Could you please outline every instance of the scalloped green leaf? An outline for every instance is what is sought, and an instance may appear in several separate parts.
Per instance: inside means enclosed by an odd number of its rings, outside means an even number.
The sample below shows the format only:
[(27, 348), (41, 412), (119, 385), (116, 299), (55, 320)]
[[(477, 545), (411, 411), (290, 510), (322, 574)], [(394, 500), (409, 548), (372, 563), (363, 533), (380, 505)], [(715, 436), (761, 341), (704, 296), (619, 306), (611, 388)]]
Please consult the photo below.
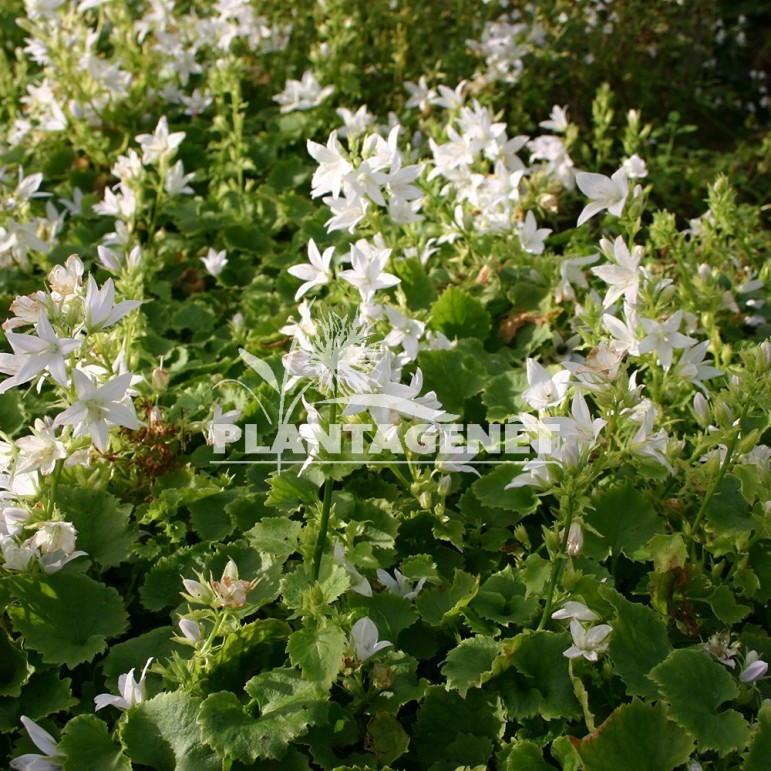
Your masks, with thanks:
[(670, 771), (676, 767), (686, 763), (693, 750), (694, 740), (685, 730), (668, 719), (664, 707), (660, 702), (655, 705), (646, 704), (636, 699), (630, 704), (626, 704), (616, 709), (604, 723), (582, 740), (570, 738), (583, 761), (585, 771)]
[(666, 660), (652, 670), (648, 676), (656, 683), (663, 698), (669, 705), (669, 717), (696, 736), (700, 753), (715, 749), (721, 756), (746, 746), (750, 734), (749, 727), (743, 717), (733, 709), (718, 710), (721, 705), (737, 696), (738, 690), (735, 682), (725, 667), (713, 660), (705, 652), (691, 649), (674, 650)]
[(666, 659), (672, 650), (666, 626), (657, 613), (645, 606), (630, 602), (614, 592), (609, 598), (618, 613), (612, 624), (613, 629), (608, 652), (615, 666), (615, 671), (626, 683), (629, 694), (655, 699), (658, 694), (657, 689), (647, 676), (651, 669)]
[(744, 762), (743, 771), (767, 771), (768, 762), (771, 757), (771, 705), (765, 704), (759, 709), (757, 723), (749, 750)]
[(110, 735), (107, 725), (95, 715), (83, 714), (74, 718), (65, 726), (58, 747), (66, 756), (63, 766), (64, 771), (131, 771), (131, 764), (119, 746), (115, 744)]
[(202, 705), (198, 719), (203, 740), (221, 756), (236, 759), (248, 764), (254, 762), (257, 758), (280, 759), (288, 749), (290, 743), (304, 734), (312, 724), (324, 719), (327, 707), (325, 702), (317, 700), (309, 701), (301, 699), (287, 703), (255, 718), (246, 713), (235, 694), (225, 691), (209, 695)]
[(24, 635), (28, 647), (40, 653), (45, 663), (64, 664), (71, 668), (92, 659), (107, 648), (106, 639), (122, 634), (128, 626), (128, 617), (122, 599), (116, 590), (81, 574), (68, 574), (59, 572), (51, 575), (25, 576), (14, 577), (10, 583), (11, 593), (19, 604), (7, 609), (16, 629)]
[(490, 316), (482, 303), (462, 289), (455, 286), (449, 286), (440, 296), (432, 308), (431, 321), (433, 328), (444, 333), (449, 339), (469, 337), (485, 338), (489, 332), (491, 323)]
[(29, 666), (27, 656), (24, 650), (12, 642), (5, 630), (0, 627), (0, 697), (18, 697), (34, 669)]
[(543, 631), (526, 631), (509, 640), (504, 641), (501, 662), (507, 667), (489, 683), (500, 693), (510, 719), (523, 719), (539, 715), (545, 719), (567, 718), (579, 715), (579, 706), (569, 674), (568, 661), (562, 653), (571, 645), (569, 635)]
[(328, 690), (342, 668), (343, 658), (347, 647), (346, 636), (340, 628), (324, 620), (320, 625), (307, 627), (294, 632), (288, 639), (287, 651), (293, 665), (301, 668), (304, 677), (324, 691)]
[(498, 642), (490, 637), (480, 635), (464, 640), (455, 648), (448, 653), (446, 662), (441, 671), (447, 680), (447, 687), (458, 691), (464, 697), (470, 687), (479, 686), (491, 676), (493, 663), (501, 650)]
[(222, 762), (202, 740), (201, 731), (196, 720), (202, 701), (181, 690), (171, 693), (163, 693), (127, 711), (125, 718), (119, 725), (119, 735), (126, 752), (133, 763), (142, 764), (156, 771), (221, 771)]
[(479, 579), (461, 570), (456, 569), (454, 574), (453, 583), (449, 588), (439, 587), (428, 591), (424, 588), (416, 599), (417, 608), (422, 617), (430, 624), (438, 625), (444, 620), (456, 615), (473, 599), (477, 592), (479, 584)]
[(130, 559), (138, 539), (137, 528), (130, 523), (131, 505), (120, 502), (117, 498), (106, 491), (69, 486), (61, 486), (57, 492), (56, 502), (65, 519), (73, 524), (77, 532), (77, 548), (85, 551), (94, 562), (103, 567), (112, 567)]

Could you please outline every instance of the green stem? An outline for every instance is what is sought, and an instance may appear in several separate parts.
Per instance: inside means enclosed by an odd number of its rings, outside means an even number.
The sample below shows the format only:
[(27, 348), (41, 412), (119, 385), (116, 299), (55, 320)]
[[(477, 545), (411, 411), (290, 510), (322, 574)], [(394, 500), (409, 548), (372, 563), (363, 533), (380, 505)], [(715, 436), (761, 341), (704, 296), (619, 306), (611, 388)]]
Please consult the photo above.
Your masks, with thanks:
[(46, 515), (46, 519), (50, 519), (52, 514), (57, 491), (64, 463), (61, 459), (56, 461), (52, 476), (50, 489), (45, 511)]
[(200, 652), (202, 654), (207, 652), (213, 643), (220, 631), (225, 618), (225, 612), (221, 612), (217, 617), (211, 632), (207, 639), (201, 647)]
[[(334, 480), (328, 477), (325, 482), (320, 526), (315, 546), (312, 574), (311, 578), (314, 582), (318, 580), (319, 576), (322, 557), (325, 550), (331, 509)], [(333, 401), (331, 405), (329, 426), (334, 425), (337, 420), (337, 415), (338, 405)]]
[(567, 499), (567, 509), (563, 535), (558, 553), (554, 555), (552, 562), (551, 573), (544, 610), (536, 631), (542, 630), (545, 626), (550, 616), (553, 604), (554, 593), (562, 573), (567, 556), (566, 555), (568, 539), (573, 516), (573, 503), (571, 498)]
[(691, 537), (693, 538), (697, 531), (705, 515), (707, 506), (725, 475), (731, 462), (733, 453), (741, 433), (741, 424), (746, 418), (748, 414), (750, 405), (748, 400), (745, 404), (740, 415), (736, 431), (727, 445), (725, 457), (718, 472), (712, 481), (703, 499), (694, 521), (691, 527)]

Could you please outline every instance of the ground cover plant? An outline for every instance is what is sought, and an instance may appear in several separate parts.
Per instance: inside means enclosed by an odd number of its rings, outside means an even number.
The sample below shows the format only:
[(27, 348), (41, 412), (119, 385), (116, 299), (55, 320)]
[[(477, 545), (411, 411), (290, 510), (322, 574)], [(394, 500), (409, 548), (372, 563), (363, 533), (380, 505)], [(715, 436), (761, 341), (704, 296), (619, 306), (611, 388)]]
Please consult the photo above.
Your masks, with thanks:
[(596, 0), (543, 2), (300, 0), (9, 0), (0, 7), (0, 303), (4, 311), (0, 375), (0, 755), (12, 769), (45, 770), (544, 769), (766, 769), (771, 751), (770, 632), (771, 556), (769, 228), (771, 169), (768, 90), (768, 10), (759, 2)]

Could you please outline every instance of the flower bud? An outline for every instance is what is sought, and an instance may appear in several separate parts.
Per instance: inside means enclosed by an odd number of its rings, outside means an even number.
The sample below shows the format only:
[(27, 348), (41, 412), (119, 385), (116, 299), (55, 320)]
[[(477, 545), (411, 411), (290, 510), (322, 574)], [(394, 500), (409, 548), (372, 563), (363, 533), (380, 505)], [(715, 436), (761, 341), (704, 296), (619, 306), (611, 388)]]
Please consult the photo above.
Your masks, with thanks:
[(709, 402), (703, 394), (699, 392), (694, 396), (693, 403), (693, 410), (698, 420), (701, 425), (707, 425), (710, 420), (711, 414)]
[(584, 540), (582, 527), (580, 523), (575, 522), (571, 524), (568, 534), (567, 547), (567, 554), (571, 557), (575, 557), (579, 555), (583, 548)]
[(758, 351), (760, 364), (763, 369), (771, 368), (771, 341), (767, 340), (760, 344)]
[(732, 410), (721, 399), (715, 403), (713, 410), (716, 421), (719, 427), (724, 428), (730, 426), (733, 422), (734, 419)]
[(67, 522), (44, 522), (29, 541), (29, 545), (34, 548), (39, 548), (44, 555), (58, 551), (70, 554), (75, 550), (76, 536), (76, 531), (73, 525)]
[(425, 491), (420, 494), (419, 499), (420, 504), (423, 509), (428, 510), (431, 505), (431, 494), (427, 491)]
[(200, 638), (200, 628), (197, 622), (191, 619), (183, 618), (179, 622), (179, 627), (183, 635), (190, 643), (194, 644), (198, 642)]
[(758, 653), (754, 650), (748, 652), (745, 661), (745, 666), (740, 675), (740, 681), (747, 683), (753, 683), (765, 676), (768, 670), (768, 664), (760, 659)]
[(170, 378), (169, 372), (160, 366), (158, 366), (153, 369), (151, 376), (151, 385), (155, 392), (164, 392), (168, 386)]
[(448, 495), (451, 489), (452, 482), (452, 478), (448, 475), (443, 475), (439, 481), (438, 486), (438, 491), (439, 495), (444, 497)]

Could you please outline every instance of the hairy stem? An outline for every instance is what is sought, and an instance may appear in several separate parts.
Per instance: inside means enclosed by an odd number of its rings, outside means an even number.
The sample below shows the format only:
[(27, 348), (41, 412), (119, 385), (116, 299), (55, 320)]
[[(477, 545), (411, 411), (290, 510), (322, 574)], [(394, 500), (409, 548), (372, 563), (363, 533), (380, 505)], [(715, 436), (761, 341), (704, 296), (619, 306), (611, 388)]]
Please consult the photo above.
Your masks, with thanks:
[(561, 576), (567, 556), (567, 546), (573, 515), (573, 503), (572, 498), (568, 498), (566, 506), (567, 510), (564, 525), (564, 531), (558, 553), (553, 556), (550, 579), (547, 591), (546, 602), (543, 613), (537, 628), (537, 631), (543, 630), (550, 616), (553, 604), (554, 593)]

